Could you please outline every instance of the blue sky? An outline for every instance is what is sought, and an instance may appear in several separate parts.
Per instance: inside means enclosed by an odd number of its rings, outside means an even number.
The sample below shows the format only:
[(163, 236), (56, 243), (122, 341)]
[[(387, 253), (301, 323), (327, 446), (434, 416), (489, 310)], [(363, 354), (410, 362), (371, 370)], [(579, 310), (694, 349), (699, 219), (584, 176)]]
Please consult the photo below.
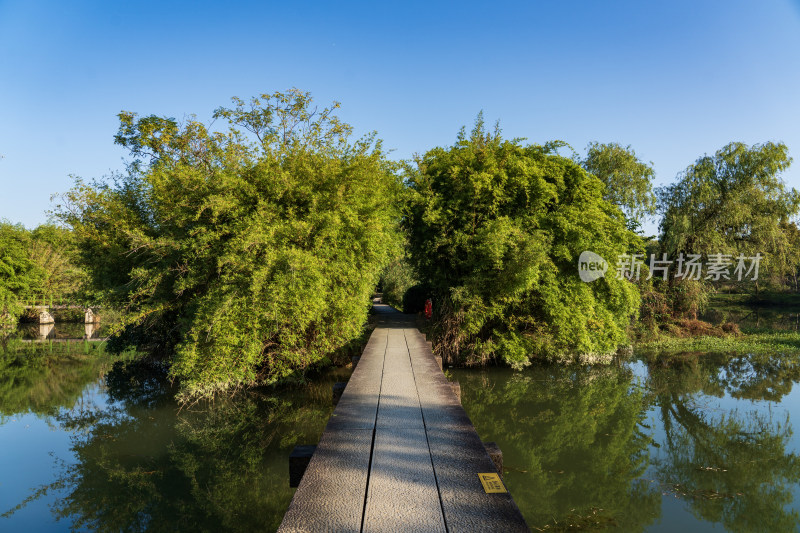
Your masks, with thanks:
[[(181, 118), (193, 114), (206, 122), (215, 108), (229, 103), (231, 95), (243, 97), (295, 87), (312, 92), (318, 103), (342, 102), (340, 117), (361, 133), (376, 130), (397, 159), (453, 142), (460, 126), (470, 126), (481, 109), (489, 123), (499, 119), (506, 137), (525, 137), (533, 143), (561, 138), (582, 153), (589, 141), (629, 143), (643, 160), (654, 162), (658, 184), (668, 183), (697, 158), (735, 140), (750, 144), (769, 140), (785, 142), (794, 158), (800, 158), (800, 0), (629, 2), (598, 1), (451, 3), (421, 2), (384, 3), (330, 2), (59, 2), (0, 0), (0, 201), (0, 217), (32, 227), (45, 221), (51, 194), (70, 189), (70, 174), (92, 179), (122, 168), (125, 151), (113, 144), (119, 110)], [(800, 190), (800, 160), (783, 177)]]

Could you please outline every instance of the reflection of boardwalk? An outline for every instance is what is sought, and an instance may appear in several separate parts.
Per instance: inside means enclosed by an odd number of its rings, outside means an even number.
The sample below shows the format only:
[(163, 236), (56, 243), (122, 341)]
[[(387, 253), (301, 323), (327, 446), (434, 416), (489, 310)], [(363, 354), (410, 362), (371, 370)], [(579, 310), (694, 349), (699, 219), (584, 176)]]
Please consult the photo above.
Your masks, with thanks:
[(495, 472), (494, 465), (421, 334), (407, 317), (384, 305), (376, 305), (379, 322), (329, 422), (279, 529), (284, 532), (349, 531), (500, 532), (529, 531), (510, 494), (487, 494), (481, 484), (477, 473)]

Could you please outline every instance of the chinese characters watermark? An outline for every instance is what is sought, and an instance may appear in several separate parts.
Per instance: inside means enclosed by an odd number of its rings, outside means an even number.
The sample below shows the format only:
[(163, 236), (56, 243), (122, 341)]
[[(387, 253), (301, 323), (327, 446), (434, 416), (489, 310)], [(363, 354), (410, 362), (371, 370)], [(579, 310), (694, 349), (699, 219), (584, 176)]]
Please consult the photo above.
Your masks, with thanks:
[[(700, 254), (681, 254), (675, 259), (669, 259), (665, 253), (658, 257), (654, 254), (650, 254), (646, 279), (659, 278), (666, 280), (674, 267), (674, 279), (721, 281), (725, 280), (748, 281), (757, 281), (760, 263), (763, 256), (759, 253), (753, 256), (722, 254), (709, 254), (704, 263)], [(605, 276), (610, 267), (605, 259), (592, 251), (585, 251), (579, 256), (578, 267), (579, 275), (582, 281), (590, 282)], [(644, 254), (622, 254), (617, 257), (615, 272), (617, 279), (639, 280), (642, 275), (642, 265), (646, 264)]]

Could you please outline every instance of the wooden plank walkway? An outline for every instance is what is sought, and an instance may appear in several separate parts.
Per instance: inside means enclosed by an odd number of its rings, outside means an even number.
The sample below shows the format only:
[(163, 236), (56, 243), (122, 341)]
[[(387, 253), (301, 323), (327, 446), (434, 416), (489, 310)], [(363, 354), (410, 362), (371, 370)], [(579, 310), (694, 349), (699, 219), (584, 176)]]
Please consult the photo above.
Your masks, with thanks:
[(413, 317), (403, 315), (384, 305), (377, 304), (378, 323), (337, 405), (279, 528), (279, 532), (406, 532), (519, 532), (530, 531), (510, 494), (486, 494), (476, 474), (495, 471), (494, 464), (421, 334), (413, 325)]

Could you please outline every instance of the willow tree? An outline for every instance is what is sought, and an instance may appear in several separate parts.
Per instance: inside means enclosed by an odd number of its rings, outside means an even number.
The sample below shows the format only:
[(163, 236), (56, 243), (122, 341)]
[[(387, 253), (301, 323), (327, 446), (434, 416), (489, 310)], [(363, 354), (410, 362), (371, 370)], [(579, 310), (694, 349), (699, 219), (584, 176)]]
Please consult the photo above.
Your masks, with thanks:
[(133, 158), (124, 175), (89, 185), (79, 180), (58, 209), (59, 216), (76, 231), (92, 281), (109, 302), (124, 306), (125, 316), (115, 336), (118, 345), (132, 344), (169, 362), (171, 376), (180, 381), (185, 399), (250, 384), (274, 381), (317, 362), (361, 333), (373, 290), (384, 264), (396, 254), (394, 195), (399, 183), (374, 134), (352, 142), (352, 128), (335, 117), (335, 108), (314, 109), (310, 95), (294, 90), (243, 101), (234, 97), (234, 107), (216, 109), (214, 119), (228, 124), (226, 131), (213, 131), (192, 118), (183, 125), (169, 118), (121, 113), (117, 143), (130, 149)]
[(701, 157), (683, 173), (675, 184), (659, 190), (661, 208), (663, 215), (660, 228), (663, 250), (674, 260), (682, 253), (707, 255), (718, 254), (752, 257), (759, 254), (764, 258), (760, 265), (763, 271), (773, 274), (787, 272), (791, 265), (791, 235), (786, 231), (789, 220), (800, 211), (800, 194), (795, 189), (787, 187), (780, 175), (792, 162), (785, 144), (768, 142), (749, 147), (742, 143), (730, 143), (711, 156)]
[(626, 341), (626, 329), (639, 304), (638, 289), (628, 281), (616, 277), (613, 269), (603, 278), (588, 284), (581, 281), (578, 274), (578, 258), (583, 251), (593, 251), (612, 263), (639, 240), (626, 226), (622, 211), (603, 199), (604, 185), (575, 162), (557, 154), (558, 143), (527, 145), (501, 138), (499, 131), (487, 134), (480, 119), (469, 137), (462, 131), (453, 147), (431, 149), (408, 170), (409, 200), (405, 219), (409, 237), (411, 259), (422, 281), (435, 296), (434, 307), (439, 312), (440, 348), (445, 355), (475, 362), (498, 358), (516, 367), (526, 365), (532, 357), (569, 358), (577, 355), (606, 354)]

